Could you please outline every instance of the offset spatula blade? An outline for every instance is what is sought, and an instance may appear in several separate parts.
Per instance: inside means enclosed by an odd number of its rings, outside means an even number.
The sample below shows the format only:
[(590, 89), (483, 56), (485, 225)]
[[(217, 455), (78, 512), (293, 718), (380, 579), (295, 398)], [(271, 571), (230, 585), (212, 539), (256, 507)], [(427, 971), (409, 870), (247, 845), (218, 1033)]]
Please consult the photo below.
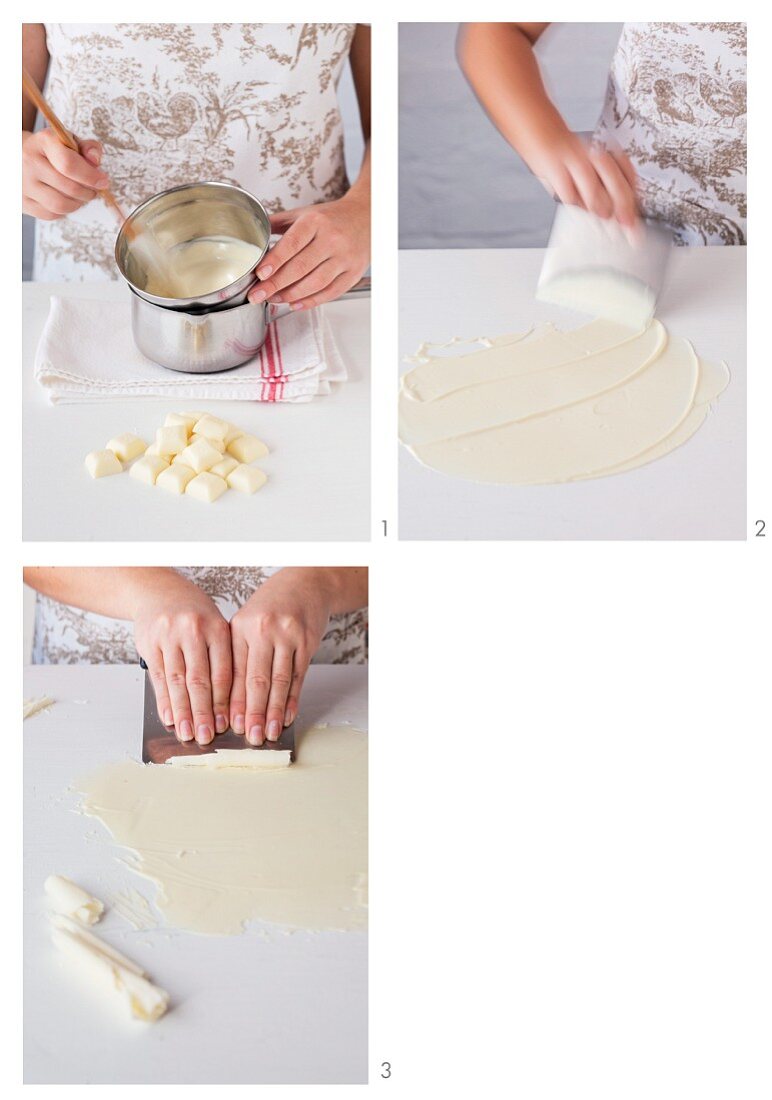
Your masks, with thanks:
[(187, 756), (199, 756), (211, 753), (218, 749), (237, 749), (249, 752), (259, 752), (281, 750), (289, 750), (291, 762), (295, 760), (295, 733), (294, 724), (284, 729), (279, 740), (275, 742), (266, 742), (260, 747), (250, 745), (244, 736), (235, 734), (232, 730), (217, 735), (208, 746), (199, 746), (195, 741), (184, 743), (177, 740), (174, 730), (166, 727), (158, 714), (154, 689), (147, 670), (144, 672), (144, 693), (142, 763), (165, 763), (170, 757)]

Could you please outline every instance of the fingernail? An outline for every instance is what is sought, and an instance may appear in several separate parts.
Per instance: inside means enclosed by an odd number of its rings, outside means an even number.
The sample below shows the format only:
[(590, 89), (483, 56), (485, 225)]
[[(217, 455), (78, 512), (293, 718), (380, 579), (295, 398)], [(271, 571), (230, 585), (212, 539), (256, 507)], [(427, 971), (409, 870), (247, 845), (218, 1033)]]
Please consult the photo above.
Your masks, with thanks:
[(211, 741), (213, 736), (211, 728), (206, 724), (200, 724), (197, 729), (196, 739), (201, 744), (207, 744)]
[(304, 308), (304, 304), (302, 302), (298, 302), (296, 303), (292, 303), (291, 307), (289, 307), (293, 310), (301, 310)]
[(232, 727), (235, 733), (239, 734), (243, 734), (245, 729), (245, 716), (242, 714), (238, 714), (234, 716), (232, 723)]
[(109, 176), (103, 173), (100, 173), (97, 179), (97, 185), (103, 188), (108, 186), (110, 182)]
[(257, 270), (257, 276), (261, 279), (265, 279), (269, 277), (273, 272), (273, 268), (271, 265), (267, 265)]
[(263, 743), (263, 732), (261, 727), (257, 725), (253, 725), (250, 729), (247, 735), (247, 740), (254, 745), (259, 745)]
[(270, 300), (271, 304), (278, 304), (283, 302), (283, 298), (281, 294), (277, 294), (272, 296)]
[(95, 166), (99, 166), (101, 159), (101, 152), (96, 149), (90, 149), (83, 154), (89, 162)]
[(226, 717), (222, 714), (217, 714), (215, 721), (216, 729), (217, 733), (223, 733), (227, 730), (228, 726), (228, 722)]
[(284, 724), (285, 728), (289, 727), (293, 722), (295, 718), (294, 712), (288, 711), (285, 715)]
[(186, 719), (180, 724), (179, 733), (181, 740), (185, 741), (189, 741), (193, 739), (193, 732), (191, 723)]
[(170, 708), (166, 708), (163, 713), (162, 719), (165, 726), (169, 726), (173, 725), (173, 714)]
[(259, 289), (249, 293), (249, 299), (254, 303), (259, 303), (265, 301), (268, 295), (264, 289)]
[(280, 738), (281, 728), (279, 721), (274, 719), (269, 723), (267, 735), (269, 741), (276, 741)]

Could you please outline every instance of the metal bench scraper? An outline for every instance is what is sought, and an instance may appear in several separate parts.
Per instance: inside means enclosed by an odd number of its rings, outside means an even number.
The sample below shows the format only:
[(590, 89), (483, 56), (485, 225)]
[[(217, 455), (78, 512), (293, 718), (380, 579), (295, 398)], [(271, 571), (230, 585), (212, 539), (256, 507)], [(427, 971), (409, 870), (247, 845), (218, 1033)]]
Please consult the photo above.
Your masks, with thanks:
[(158, 713), (154, 690), (145, 662), (141, 659), (140, 664), (144, 671), (144, 693), (142, 759), (143, 763), (164, 763), (171, 757), (205, 755), (219, 749), (235, 749), (258, 752), (281, 750), (290, 750), (290, 762), (295, 760), (295, 723), (283, 729), (280, 739), (274, 743), (266, 741), (259, 747), (250, 745), (244, 735), (238, 735), (231, 730), (215, 735), (214, 740), (204, 747), (194, 742), (179, 742), (173, 729), (166, 728)]

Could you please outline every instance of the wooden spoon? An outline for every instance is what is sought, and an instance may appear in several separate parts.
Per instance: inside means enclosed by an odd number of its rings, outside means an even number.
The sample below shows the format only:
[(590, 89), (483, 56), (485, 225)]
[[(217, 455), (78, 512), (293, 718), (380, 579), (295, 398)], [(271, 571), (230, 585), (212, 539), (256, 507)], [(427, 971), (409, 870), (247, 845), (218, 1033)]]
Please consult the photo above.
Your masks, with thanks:
[[(23, 91), (48, 122), (50, 126), (62, 144), (75, 151), (80, 152), (79, 146), (76, 138), (62, 123), (45, 98), (34, 80), (24, 67), (22, 73)], [(106, 204), (113, 209), (121, 224), (126, 221), (126, 217), (111, 189), (107, 188), (97, 191)], [(126, 232), (129, 239), (133, 239), (137, 233), (132, 226), (127, 226)]]

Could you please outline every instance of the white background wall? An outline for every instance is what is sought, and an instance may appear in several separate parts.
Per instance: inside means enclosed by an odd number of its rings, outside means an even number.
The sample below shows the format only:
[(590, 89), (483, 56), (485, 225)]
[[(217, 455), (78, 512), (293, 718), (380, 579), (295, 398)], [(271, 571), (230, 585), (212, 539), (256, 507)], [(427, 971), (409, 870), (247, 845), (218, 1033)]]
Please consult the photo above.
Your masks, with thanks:
[[(403, 23), (400, 27), (400, 248), (540, 246), (546, 244), (554, 203), (486, 117), (457, 65), (455, 50), (458, 23)], [(576, 130), (592, 130), (600, 113), (610, 61), (623, 24), (615, 23), (565, 23), (552, 25), (542, 37), (536, 49), (550, 93), (570, 126)]]

